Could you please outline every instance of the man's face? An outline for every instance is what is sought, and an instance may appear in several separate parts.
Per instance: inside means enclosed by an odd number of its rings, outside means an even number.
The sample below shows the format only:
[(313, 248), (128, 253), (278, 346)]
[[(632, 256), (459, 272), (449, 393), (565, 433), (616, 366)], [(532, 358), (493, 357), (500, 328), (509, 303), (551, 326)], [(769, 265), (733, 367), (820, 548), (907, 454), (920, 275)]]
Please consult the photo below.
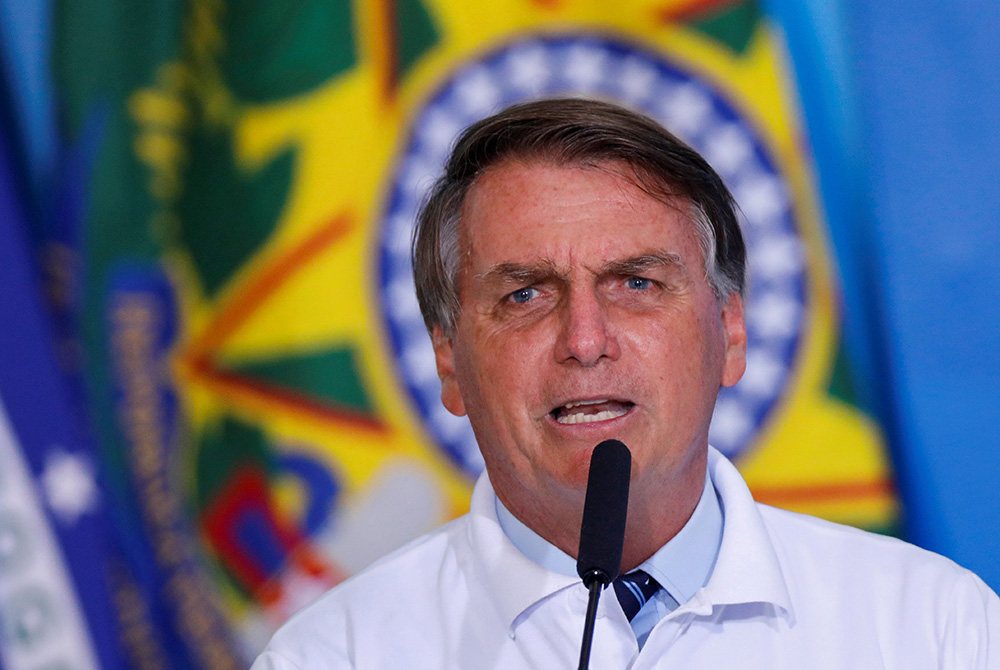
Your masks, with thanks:
[(709, 424), (719, 386), (735, 384), (743, 373), (746, 341), (741, 301), (737, 295), (720, 305), (707, 281), (700, 247), (685, 201), (670, 205), (650, 197), (625, 176), (627, 168), (614, 164), (590, 168), (510, 161), (490, 168), (480, 179), (466, 198), (460, 229), (459, 315), (452, 339), (435, 332), (434, 339), (444, 405), (455, 414), (469, 415), (497, 494), (516, 513), (527, 514), (526, 507), (553, 499), (578, 499), (586, 487), (590, 453), (601, 440), (615, 437), (629, 446), (633, 455), (633, 492), (649, 483), (649, 490), (686, 481), (702, 482)]

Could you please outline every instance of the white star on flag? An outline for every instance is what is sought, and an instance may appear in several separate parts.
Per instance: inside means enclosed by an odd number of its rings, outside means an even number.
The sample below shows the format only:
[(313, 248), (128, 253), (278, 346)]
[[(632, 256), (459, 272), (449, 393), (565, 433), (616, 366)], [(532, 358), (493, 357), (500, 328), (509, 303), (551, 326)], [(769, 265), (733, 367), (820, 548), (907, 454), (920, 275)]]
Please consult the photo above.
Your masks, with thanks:
[(710, 443), (724, 453), (733, 453), (744, 441), (754, 428), (752, 419), (744, 408), (737, 402), (730, 399), (720, 399), (716, 405), (710, 427)]
[(574, 45), (569, 51), (565, 68), (565, 76), (575, 90), (586, 92), (595, 91), (603, 79), (607, 58), (603, 51), (586, 45)]
[(621, 88), (623, 95), (633, 106), (637, 106), (649, 98), (651, 92), (656, 86), (658, 75), (653, 67), (633, 56), (626, 60), (620, 76)]
[(41, 478), (42, 489), (49, 506), (62, 522), (69, 524), (74, 523), (84, 514), (97, 508), (99, 498), (93, 465), (86, 458), (59, 450), (53, 450), (48, 457)]
[(751, 255), (751, 263), (753, 276), (772, 280), (778, 280), (790, 276), (797, 276), (802, 270), (805, 263), (804, 250), (801, 241), (796, 237), (790, 234), (779, 234), (762, 239), (754, 248)]
[(740, 207), (753, 222), (763, 225), (770, 224), (771, 220), (784, 214), (788, 206), (785, 188), (781, 181), (772, 175), (762, 173), (744, 178), (734, 190), (734, 195)]
[(475, 116), (484, 116), (493, 111), (501, 103), (501, 92), (488, 71), (485, 67), (479, 66), (464, 76), (457, 84), (455, 97), (466, 113)]
[(745, 130), (738, 123), (730, 123), (720, 126), (706, 138), (704, 154), (714, 168), (724, 175), (729, 176), (734, 175), (753, 155), (753, 145)]
[(506, 59), (506, 78), (509, 83), (517, 88), (534, 92), (540, 91), (548, 83), (550, 76), (550, 68), (545, 50), (540, 45), (532, 44), (511, 51)]
[(697, 85), (686, 83), (675, 87), (661, 105), (661, 110), (667, 128), (685, 138), (690, 138), (697, 135), (708, 120), (712, 109), (712, 102), (704, 92)]
[(793, 296), (771, 293), (763, 296), (752, 305), (748, 312), (748, 327), (753, 334), (766, 339), (775, 339), (793, 337), (799, 330), (799, 322), (802, 316), (801, 306)]
[(766, 350), (759, 350), (751, 349), (748, 353), (746, 359), (746, 371), (739, 385), (740, 389), (755, 396), (768, 397), (775, 395), (780, 391), (783, 373), (785, 369), (780, 360)]

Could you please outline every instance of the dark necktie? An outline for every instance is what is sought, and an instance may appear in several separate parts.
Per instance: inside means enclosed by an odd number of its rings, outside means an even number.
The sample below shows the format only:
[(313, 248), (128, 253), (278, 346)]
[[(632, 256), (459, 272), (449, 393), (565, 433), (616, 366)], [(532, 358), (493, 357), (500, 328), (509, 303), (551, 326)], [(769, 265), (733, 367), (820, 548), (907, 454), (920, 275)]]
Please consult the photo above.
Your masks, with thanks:
[(660, 589), (660, 585), (648, 574), (640, 569), (614, 579), (613, 585), (616, 595), (626, 616), (630, 622), (637, 614), (645, 603)]

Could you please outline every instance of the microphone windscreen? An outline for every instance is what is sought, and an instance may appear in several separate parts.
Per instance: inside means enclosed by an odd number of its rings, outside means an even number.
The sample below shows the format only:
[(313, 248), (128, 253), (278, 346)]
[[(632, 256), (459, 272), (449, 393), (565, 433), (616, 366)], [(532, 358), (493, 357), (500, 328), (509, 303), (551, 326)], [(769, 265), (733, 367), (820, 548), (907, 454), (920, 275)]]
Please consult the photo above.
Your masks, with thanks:
[(606, 577), (608, 583), (618, 576), (621, 563), (627, 513), (631, 464), (630, 450), (619, 440), (604, 440), (596, 446), (592, 454), (585, 500), (577, 562), (578, 575), (587, 583), (596, 571), (603, 573), (602, 580)]

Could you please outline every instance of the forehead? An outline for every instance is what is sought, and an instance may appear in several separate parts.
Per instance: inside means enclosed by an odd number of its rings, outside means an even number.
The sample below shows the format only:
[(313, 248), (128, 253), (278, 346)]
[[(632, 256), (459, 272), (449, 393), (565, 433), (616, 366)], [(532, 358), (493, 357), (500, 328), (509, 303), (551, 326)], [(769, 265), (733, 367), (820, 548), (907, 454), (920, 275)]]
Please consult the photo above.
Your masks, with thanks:
[(640, 179), (629, 166), (617, 163), (606, 163), (589, 166), (563, 165), (539, 161), (508, 161), (489, 168), (470, 190), (463, 207), (459, 235), (464, 262), (482, 270), (482, 265), (505, 262), (530, 262), (543, 258), (556, 264), (599, 263), (639, 255), (651, 249), (672, 251), (691, 263), (691, 254), (700, 255), (689, 203), (683, 199), (652, 195), (640, 185)]

